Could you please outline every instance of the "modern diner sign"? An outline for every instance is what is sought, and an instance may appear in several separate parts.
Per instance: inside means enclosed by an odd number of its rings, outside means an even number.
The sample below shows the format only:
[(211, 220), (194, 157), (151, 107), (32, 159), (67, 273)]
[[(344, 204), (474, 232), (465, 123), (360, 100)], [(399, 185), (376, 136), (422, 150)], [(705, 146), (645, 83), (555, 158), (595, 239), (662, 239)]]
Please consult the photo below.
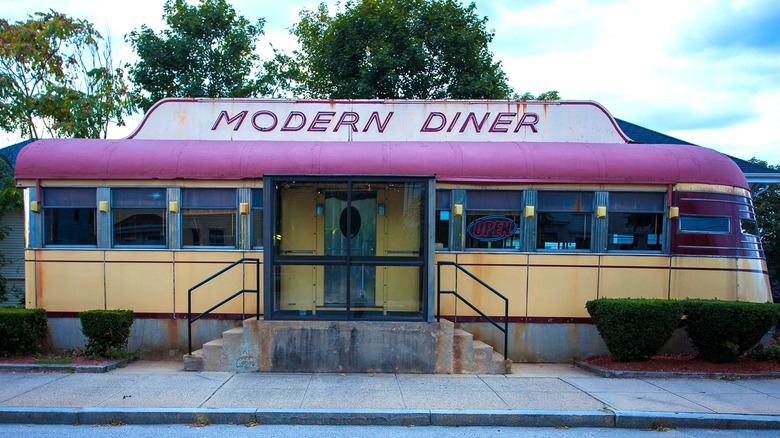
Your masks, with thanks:
[(609, 113), (597, 103), (588, 101), (474, 101), (452, 100), (409, 101), (401, 100), (305, 101), (248, 99), (167, 99), (159, 102), (149, 110), (140, 126), (130, 137), (136, 139), (182, 140), (293, 141), (357, 141), (361, 142), (398, 141), (436, 142), (441, 141), (476, 141), (626, 143), (626, 139)]

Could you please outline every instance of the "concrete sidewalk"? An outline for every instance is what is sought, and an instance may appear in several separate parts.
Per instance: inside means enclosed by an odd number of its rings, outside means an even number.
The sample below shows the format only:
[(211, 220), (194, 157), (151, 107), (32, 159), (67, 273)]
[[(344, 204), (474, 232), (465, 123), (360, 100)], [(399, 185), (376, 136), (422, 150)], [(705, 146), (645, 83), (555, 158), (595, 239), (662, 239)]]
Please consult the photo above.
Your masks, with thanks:
[(130, 424), (210, 422), (214, 423), (398, 425), (448, 425), (651, 428), (660, 426), (686, 428), (780, 429), (780, 380), (728, 380), (643, 378), (607, 379), (563, 364), (515, 364), (511, 375), (329, 374), (291, 374), (204, 372), (184, 372), (182, 362), (140, 361), (104, 374), (28, 373), (0, 372), (0, 423), (104, 424), (119, 421)]

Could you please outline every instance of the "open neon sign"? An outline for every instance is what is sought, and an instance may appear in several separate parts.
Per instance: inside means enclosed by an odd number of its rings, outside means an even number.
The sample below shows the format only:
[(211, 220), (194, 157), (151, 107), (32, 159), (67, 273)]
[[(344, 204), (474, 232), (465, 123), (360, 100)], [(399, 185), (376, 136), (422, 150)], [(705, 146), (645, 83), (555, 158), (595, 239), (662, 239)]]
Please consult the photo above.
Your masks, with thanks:
[(470, 223), (467, 228), (468, 234), (479, 241), (490, 242), (503, 240), (511, 236), (516, 231), (517, 227), (514, 221), (506, 216), (496, 215), (489, 215), (477, 219)]

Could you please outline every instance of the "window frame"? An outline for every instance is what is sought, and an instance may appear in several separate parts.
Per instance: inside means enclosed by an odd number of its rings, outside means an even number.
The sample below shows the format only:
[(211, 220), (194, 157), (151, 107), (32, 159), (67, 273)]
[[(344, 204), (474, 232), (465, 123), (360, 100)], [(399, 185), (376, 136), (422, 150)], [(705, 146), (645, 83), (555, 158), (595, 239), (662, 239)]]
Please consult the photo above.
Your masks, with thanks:
[[(239, 210), (238, 206), (239, 202), (238, 189), (235, 187), (184, 187), (180, 189), (180, 200), (181, 206), (179, 214), (179, 222), (180, 226), (179, 233), (181, 248), (189, 250), (240, 250), (239, 246)], [(185, 232), (187, 228), (185, 226), (185, 220), (188, 210), (221, 210), (232, 212), (233, 245), (212, 245), (208, 244), (190, 245), (185, 244)], [(232, 207), (214, 206), (200, 206), (188, 207), (186, 201), (188, 192), (207, 191), (221, 191), (233, 191), (233, 200)], [(207, 241), (211, 240), (211, 234), (204, 237)], [(199, 240), (203, 240), (204, 236), (200, 236)]]
[[(168, 233), (168, 198), (167, 194), (168, 190), (166, 187), (112, 187), (110, 195), (111, 202), (110, 217), (109, 221), (111, 229), (110, 236), (110, 242), (111, 248), (122, 249), (167, 249), (169, 240)], [(116, 210), (154, 210), (159, 208), (162, 213), (163, 224), (162, 225), (162, 244), (149, 245), (139, 244), (134, 245), (128, 244), (117, 244), (115, 240), (115, 214)], [(124, 206), (116, 207), (116, 203), (114, 197), (114, 193), (128, 190), (146, 190), (151, 191), (155, 190), (163, 192), (162, 206), (157, 207), (147, 206)]]
[[(53, 186), (42, 188), (42, 207), (41, 216), (42, 232), (41, 239), (42, 247), (49, 248), (98, 248), (100, 232), (98, 222), (99, 222), (98, 211), (98, 192), (96, 187), (64, 187)], [(47, 218), (48, 212), (69, 210), (73, 211), (82, 209), (91, 210), (92, 216), (92, 225), (94, 236), (94, 244), (47, 243), (47, 226), (49, 221)], [(47, 200), (47, 196), (46, 192), (52, 190), (67, 190), (87, 192), (85, 191), (92, 191), (91, 201), (93, 202), (91, 206), (81, 205), (50, 205)]]

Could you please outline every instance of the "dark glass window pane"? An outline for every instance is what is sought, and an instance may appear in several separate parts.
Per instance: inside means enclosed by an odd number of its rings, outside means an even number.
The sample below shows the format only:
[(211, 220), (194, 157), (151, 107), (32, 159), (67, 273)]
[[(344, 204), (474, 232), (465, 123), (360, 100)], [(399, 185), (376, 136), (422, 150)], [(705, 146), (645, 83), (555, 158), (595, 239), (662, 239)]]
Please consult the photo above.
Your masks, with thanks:
[(709, 233), (726, 234), (730, 233), (730, 217), (698, 216), (680, 215), (679, 222), (680, 231), (687, 232)]
[(45, 188), (43, 191), (43, 203), (44, 207), (96, 207), (96, 189), (92, 188)]
[(747, 219), (741, 219), (740, 224), (742, 233), (750, 235), (758, 236), (759, 232), (758, 230), (758, 226), (755, 220)]
[(227, 208), (236, 209), (236, 189), (185, 189), (183, 192), (183, 208)]
[(520, 211), (522, 204), (522, 191), (510, 190), (472, 190), (466, 192), (467, 203), (466, 208), (470, 211), (478, 210), (483, 211)]
[(182, 241), (184, 246), (225, 246), (234, 247), (236, 243), (236, 215), (234, 211), (206, 209), (183, 209), (182, 228)]
[(44, 245), (96, 245), (96, 235), (95, 222), (96, 208), (44, 208)]
[(665, 197), (665, 193), (651, 193), (629, 192), (609, 192), (609, 211), (626, 211), (649, 212), (664, 212)]
[(557, 213), (543, 212), (538, 214), (537, 249), (556, 250), (589, 250), (591, 243), (591, 231), (592, 213)]
[(256, 209), (263, 209), (263, 189), (253, 189), (251, 192), (251, 208)]
[(610, 212), (608, 216), (608, 225), (609, 229), (607, 250), (644, 251), (662, 251), (663, 237), (662, 232), (664, 215), (661, 213), (632, 213)]
[(135, 208), (112, 208), (113, 220), (113, 238), (114, 245), (153, 246), (166, 246), (165, 229), (165, 221), (166, 213), (165, 209)]
[(587, 211), (589, 212), (593, 210), (593, 200), (594, 194), (591, 192), (538, 192), (538, 211)]
[(263, 247), (263, 209), (252, 209), (251, 216), (251, 246), (254, 248)]
[(451, 206), (451, 190), (436, 190), (436, 210), (450, 210)]
[(166, 204), (166, 189), (162, 188), (155, 188), (149, 189), (143, 188), (141, 189), (112, 189), (112, 208), (127, 207), (154, 207), (165, 208)]

